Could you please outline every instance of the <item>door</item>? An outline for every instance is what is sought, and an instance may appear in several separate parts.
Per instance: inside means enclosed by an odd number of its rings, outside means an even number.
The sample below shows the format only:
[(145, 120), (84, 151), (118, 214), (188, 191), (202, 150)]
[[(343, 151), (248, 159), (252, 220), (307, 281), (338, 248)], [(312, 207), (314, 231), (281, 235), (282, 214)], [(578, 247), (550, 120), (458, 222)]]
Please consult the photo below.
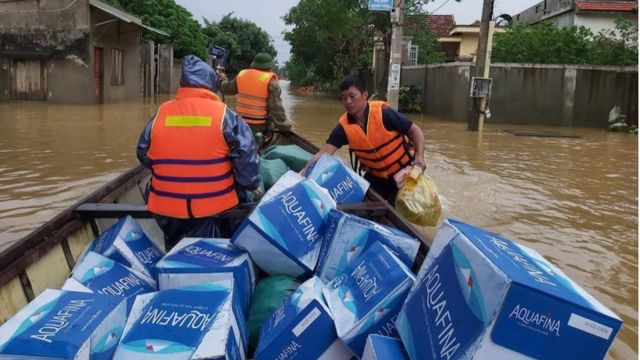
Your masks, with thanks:
[(104, 59), (103, 48), (95, 47), (94, 50), (94, 67), (93, 71), (94, 85), (94, 104), (103, 104), (104, 80)]
[(37, 100), (39, 101), (46, 100), (46, 73), (40, 60), (13, 60), (11, 68), (11, 98), (15, 100)]

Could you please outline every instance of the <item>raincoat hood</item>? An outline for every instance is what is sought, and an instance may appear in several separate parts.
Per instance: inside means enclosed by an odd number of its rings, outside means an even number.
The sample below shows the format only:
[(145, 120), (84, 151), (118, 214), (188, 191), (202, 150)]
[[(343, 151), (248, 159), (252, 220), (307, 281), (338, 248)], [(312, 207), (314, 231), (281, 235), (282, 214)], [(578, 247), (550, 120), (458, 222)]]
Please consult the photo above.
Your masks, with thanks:
[(205, 62), (193, 55), (187, 55), (182, 60), (182, 64), (181, 85), (187, 87), (205, 88), (215, 92), (217, 91), (218, 79), (216, 72)]

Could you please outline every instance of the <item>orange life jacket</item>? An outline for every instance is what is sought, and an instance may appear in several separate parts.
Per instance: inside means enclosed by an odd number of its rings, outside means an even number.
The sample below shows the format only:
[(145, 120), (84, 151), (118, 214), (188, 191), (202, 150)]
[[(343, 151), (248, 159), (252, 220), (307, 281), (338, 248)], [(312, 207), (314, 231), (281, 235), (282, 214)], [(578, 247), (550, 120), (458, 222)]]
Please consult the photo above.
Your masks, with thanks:
[(349, 144), (350, 156), (355, 155), (356, 161), (351, 160), (354, 169), (358, 170), (358, 164), (376, 177), (385, 178), (390, 178), (398, 171), (410, 164), (413, 159), (412, 145), (406, 136), (396, 131), (389, 131), (385, 129), (382, 116), (382, 109), (390, 106), (384, 102), (378, 101), (369, 101), (369, 109), (366, 132), (358, 123), (349, 123), (347, 113), (343, 114), (338, 121), (343, 128)]
[(226, 107), (215, 94), (205, 89), (193, 88), (179, 88), (175, 100), (167, 101), (161, 105), (152, 126), (148, 155), (151, 160), (152, 178), (147, 208), (151, 213), (177, 218), (196, 218), (214, 215), (238, 205), (238, 198), (235, 190), (232, 163), (228, 157), (229, 148), (224, 138), (222, 127)]
[(269, 88), (269, 83), (273, 79), (277, 80), (277, 75), (273, 72), (254, 69), (247, 69), (240, 71), (236, 78), (236, 83), (238, 90), (236, 112), (254, 129), (266, 129), (269, 114), (268, 108)]

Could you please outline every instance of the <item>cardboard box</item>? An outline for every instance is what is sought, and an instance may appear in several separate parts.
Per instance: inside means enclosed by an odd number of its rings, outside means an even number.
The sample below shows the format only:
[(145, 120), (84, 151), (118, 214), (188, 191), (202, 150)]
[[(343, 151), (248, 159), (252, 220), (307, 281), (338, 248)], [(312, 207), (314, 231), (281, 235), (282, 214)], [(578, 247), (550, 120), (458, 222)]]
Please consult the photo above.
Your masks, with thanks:
[(288, 188), (272, 198), (259, 203), (253, 211), (243, 222), (230, 241), (249, 252), (253, 260), (262, 270), (271, 275), (283, 274), (295, 277), (305, 277), (312, 273), (316, 265), (319, 253), (327, 215), (336, 205), (326, 190), (317, 185), (313, 180), (306, 179)]
[(111, 359), (126, 322), (126, 301), (121, 297), (88, 293), (47, 289), (0, 327), (0, 359), (57, 359), (91, 360)]
[[(80, 262), (76, 264), (69, 279), (63, 284), (62, 290), (73, 291), (88, 292), (106, 295), (119, 296), (127, 298), (157, 290), (156, 281), (113, 260), (94, 252), (88, 252)], [(127, 301), (128, 311), (133, 303), (133, 297)]]
[(338, 336), (351, 350), (357, 356), (362, 356), (368, 335), (384, 331), (389, 332), (389, 336), (397, 336), (397, 331), (389, 323), (398, 314), (407, 295), (414, 282), (414, 277), (410, 270), (388, 249), (379, 242), (375, 242), (346, 268), (345, 272), (335, 277), (326, 287), (323, 292), (334, 319)]
[(246, 324), (238, 312), (239, 308), (233, 298), (233, 280), (206, 283), (141, 295), (137, 296), (113, 360), (159, 359), (184, 360), (207, 359), (245, 359), (247, 339)]
[(494, 234), (449, 218), (437, 233), (436, 239), (398, 318), (398, 330), (411, 359), (474, 358), (511, 359), (603, 359), (623, 323), (619, 318), (535, 251)]
[(213, 282), (221, 280), (234, 280), (235, 288), (244, 312), (248, 313), (256, 278), (254, 266), (248, 254), (244, 251), (232, 245), (228, 239), (198, 238), (184, 238), (164, 257), (156, 265), (157, 278), (160, 290), (164, 290), (207, 282)]
[(362, 202), (370, 185), (369, 182), (360, 176), (337, 157), (325, 153), (317, 160), (309, 166), (306, 173), (306, 177), (313, 180), (328, 191), (337, 204)]
[(141, 226), (130, 216), (126, 216), (107, 229), (98, 237), (87, 246), (85, 253), (92, 251), (112, 259), (139, 272), (140, 272), (151, 278), (155, 278), (154, 271), (154, 266), (164, 254), (145, 233)]
[(397, 256), (407, 267), (411, 268), (420, 246), (420, 241), (396, 229), (392, 229), (363, 218), (336, 210), (331, 210), (327, 219), (326, 229), (316, 269), (316, 276), (326, 283), (345, 270), (349, 263), (355, 259), (365, 250), (375, 242), (379, 242), (383, 244)]
[(368, 336), (363, 356), (360, 360), (408, 360), (408, 357), (402, 343), (399, 339), (373, 334)]
[(333, 319), (323, 299), (322, 292), (324, 285), (317, 277), (313, 277), (304, 283), (281, 304), (265, 322), (261, 329), (260, 339), (255, 354), (255, 360), (288, 359), (348, 360), (352, 358), (352, 354), (337, 337)]

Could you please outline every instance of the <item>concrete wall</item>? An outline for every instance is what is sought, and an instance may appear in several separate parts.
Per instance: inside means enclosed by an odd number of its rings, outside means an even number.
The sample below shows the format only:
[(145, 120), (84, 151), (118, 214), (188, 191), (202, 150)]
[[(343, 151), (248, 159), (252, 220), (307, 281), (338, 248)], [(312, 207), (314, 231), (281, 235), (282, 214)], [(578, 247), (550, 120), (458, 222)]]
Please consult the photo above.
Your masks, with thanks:
[(638, 27), (638, 21), (637, 14), (629, 13), (578, 13), (575, 17), (574, 24), (577, 26), (584, 26), (590, 29), (595, 34), (603, 30), (615, 30), (615, 21), (619, 16), (631, 22), (634, 27)]
[(173, 89), (172, 83), (173, 75), (173, 49), (170, 45), (159, 44), (158, 47), (158, 92), (163, 94), (167, 94), (172, 93)]
[[(487, 123), (501, 123), (568, 126), (606, 127), (609, 111), (615, 106), (620, 106), (630, 123), (637, 123), (638, 101), (638, 73), (635, 67), (605, 67), (517, 64), (492, 64), (490, 75), (493, 79), (490, 107), (492, 116)], [(424, 79), (423, 110), (425, 114), (453, 120), (466, 122), (469, 103), (469, 95), (471, 63), (452, 63), (425, 67), (424, 74), (409, 68), (402, 77), (402, 85), (419, 84), (421, 75)]]
[(172, 93), (176, 92), (179, 87), (180, 87), (181, 75), (181, 59), (174, 59), (173, 62), (172, 80), (171, 87), (171, 91)]
[[(120, 21), (114, 21), (93, 27), (91, 37), (91, 50), (95, 47), (103, 48), (104, 66), (104, 103), (136, 99), (142, 98), (142, 75), (141, 77), (142, 65), (141, 59), (142, 53), (142, 35), (140, 26)], [(124, 55), (124, 64), (125, 80), (123, 85), (117, 85), (112, 82), (113, 69), (112, 52), (113, 49), (119, 49), (123, 51)], [(99, 24), (110, 20), (114, 20), (113, 16), (94, 8), (91, 14), (93, 24)]]
[(0, 101), (11, 100), (11, 71), (16, 61), (31, 60), (40, 60), (43, 71), (43, 75), (46, 79), (46, 101), (59, 101), (82, 102), (85, 91), (79, 92), (79, 98), (74, 98), (69, 88), (87, 89), (92, 84), (89, 43), (90, 15), (89, 6), (86, 0), (78, 0), (70, 5), (69, 0), (6, 0), (0, 2)]

